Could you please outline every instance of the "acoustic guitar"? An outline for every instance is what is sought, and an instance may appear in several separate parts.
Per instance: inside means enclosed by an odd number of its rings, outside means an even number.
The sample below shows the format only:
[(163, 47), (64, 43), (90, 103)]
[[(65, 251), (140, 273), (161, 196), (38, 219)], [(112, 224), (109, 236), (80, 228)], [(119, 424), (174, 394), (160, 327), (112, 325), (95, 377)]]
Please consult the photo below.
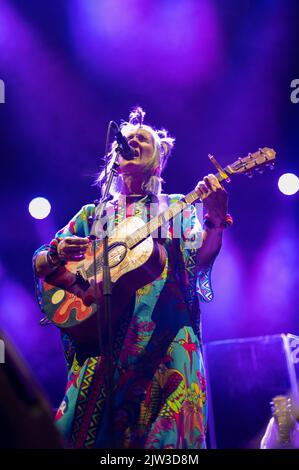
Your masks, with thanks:
[[(200, 199), (198, 193), (194, 190), (181, 199), (170, 206), (146, 223), (139, 217), (132, 216), (127, 218), (115, 228), (108, 240), (108, 255), (113, 291), (113, 300), (114, 312), (119, 312), (139, 288), (151, 282), (161, 274), (165, 265), (166, 253), (164, 246), (151, 235), (182, 212), (188, 206)], [(96, 316), (97, 306), (103, 304), (103, 241), (98, 239), (90, 242), (84, 259), (77, 262), (68, 262), (42, 280), (42, 292), (41, 307), (49, 322), (66, 331), (77, 340), (89, 337), (90, 324), (86, 321)], [(231, 176), (238, 174), (246, 174), (250, 176), (254, 170), (262, 170), (264, 165), (273, 166), (276, 155), (275, 150), (268, 148), (263, 148), (254, 153), (239, 159), (222, 169), (213, 156), (209, 156), (219, 171), (216, 175), (218, 181), (229, 180)], [(97, 326), (93, 318), (92, 328)], [(99, 303), (95, 301), (98, 294)]]

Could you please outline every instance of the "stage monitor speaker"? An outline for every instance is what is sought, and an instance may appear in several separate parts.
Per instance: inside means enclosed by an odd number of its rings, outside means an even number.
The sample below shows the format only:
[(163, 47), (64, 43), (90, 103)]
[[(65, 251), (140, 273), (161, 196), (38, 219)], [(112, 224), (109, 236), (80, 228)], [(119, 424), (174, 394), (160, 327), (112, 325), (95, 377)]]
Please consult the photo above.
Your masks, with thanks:
[(209, 444), (211, 448), (229, 449), (244, 448), (258, 448), (264, 431), (271, 416), (270, 402), (274, 396), (282, 394), (290, 394), (294, 400), (298, 400), (298, 391), (297, 380), (299, 357), (299, 338), (293, 335), (286, 335), (282, 334), (261, 337), (210, 342), (205, 347), (205, 361), (207, 370), (209, 422), (208, 428)]

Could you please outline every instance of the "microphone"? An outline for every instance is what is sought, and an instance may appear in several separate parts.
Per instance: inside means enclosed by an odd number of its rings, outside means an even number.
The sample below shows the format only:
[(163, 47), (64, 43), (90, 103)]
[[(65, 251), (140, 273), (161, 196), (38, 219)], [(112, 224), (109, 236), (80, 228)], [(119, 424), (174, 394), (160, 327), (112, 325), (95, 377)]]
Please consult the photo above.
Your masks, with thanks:
[(127, 139), (122, 133), (118, 126), (115, 122), (113, 122), (113, 126), (116, 130), (115, 137), (115, 141), (116, 139), (119, 149), (119, 151), (123, 158), (127, 160), (131, 160), (135, 157), (135, 152), (133, 148), (129, 145)]

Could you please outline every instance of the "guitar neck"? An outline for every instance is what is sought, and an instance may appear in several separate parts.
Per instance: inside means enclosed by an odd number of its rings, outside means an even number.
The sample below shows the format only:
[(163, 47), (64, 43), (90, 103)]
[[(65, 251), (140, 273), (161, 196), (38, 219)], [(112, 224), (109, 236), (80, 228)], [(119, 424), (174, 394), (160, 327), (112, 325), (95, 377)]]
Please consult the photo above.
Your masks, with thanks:
[[(194, 190), (189, 193), (182, 199), (173, 204), (165, 210), (156, 216), (152, 218), (149, 222), (129, 236), (126, 241), (128, 248), (132, 248), (146, 238), (156, 231), (162, 226), (167, 223), (182, 212), (186, 208), (200, 198), (197, 192)], [(218, 172), (215, 176), (219, 182), (223, 181), (225, 178)], [(225, 170), (229, 168), (226, 166)]]

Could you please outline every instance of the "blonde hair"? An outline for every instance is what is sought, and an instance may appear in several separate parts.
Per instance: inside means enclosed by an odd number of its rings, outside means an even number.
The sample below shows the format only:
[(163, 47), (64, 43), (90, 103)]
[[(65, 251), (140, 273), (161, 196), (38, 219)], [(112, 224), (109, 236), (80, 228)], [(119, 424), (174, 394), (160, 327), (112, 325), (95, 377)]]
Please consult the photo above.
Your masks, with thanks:
[[(141, 107), (135, 107), (129, 115), (129, 121), (122, 121), (120, 127), (122, 133), (126, 136), (140, 128), (145, 130), (150, 133), (154, 140), (154, 146), (153, 161), (160, 161), (159, 171), (154, 173), (143, 182), (143, 189), (145, 193), (157, 195), (161, 193), (163, 179), (161, 178), (161, 174), (165, 167), (174, 145), (175, 139), (169, 136), (167, 131), (165, 129), (155, 130), (152, 126), (143, 124), (145, 113)], [(117, 197), (121, 191), (123, 183), (123, 178), (121, 172), (118, 175), (114, 177), (110, 191), (113, 197)], [(107, 166), (108, 172), (110, 171), (114, 160), (117, 144), (114, 140), (109, 153)], [(102, 189), (105, 184), (106, 175), (105, 174), (105, 169), (104, 167), (97, 177), (95, 184), (99, 185)]]

